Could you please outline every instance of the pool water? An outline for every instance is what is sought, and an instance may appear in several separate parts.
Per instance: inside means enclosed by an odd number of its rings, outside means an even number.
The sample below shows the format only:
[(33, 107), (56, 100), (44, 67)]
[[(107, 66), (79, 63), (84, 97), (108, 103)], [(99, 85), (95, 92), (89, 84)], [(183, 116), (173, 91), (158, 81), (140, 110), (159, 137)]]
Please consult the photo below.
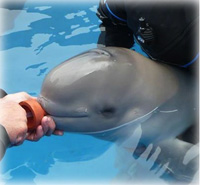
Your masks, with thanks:
[[(18, 14), (14, 21), (14, 26), (3, 34), (3, 47), (1, 51), (3, 58), (3, 80), (2, 87), (8, 93), (13, 93), (21, 91), (25, 91), (34, 97), (39, 94), (42, 82), (46, 74), (54, 67), (63, 61), (86, 50), (96, 47), (98, 36), (100, 32), (98, 27), (100, 23), (95, 14), (98, 5), (98, 1), (94, 1), (85, 3), (56, 3), (52, 1), (41, 3), (27, 0), (22, 10), (10, 9), (4, 9), (6, 15), (10, 15)], [(18, 147), (13, 147), (8, 149), (4, 158), (1, 163), (2, 172), (1, 179), (5, 184), (14, 183), (36, 184), (43, 183), (79, 182), (100, 181), (110, 182), (118, 172), (114, 167), (114, 158), (115, 152), (111, 143), (93, 138), (93, 137), (74, 134), (66, 133), (63, 137), (54, 136), (48, 137), (44, 137), (38, 142), (33, 142), (25, 141), (24, 144)]]
[[(100, 22), (96, 15), (99, 0), (85, 1), (62, 1), (58, 2), (54, 1), (44, 1), (26, 0), (22, 7), (18, 7), (7, 9), (2, 7), (1, 10), (8, 18), (4, 20), (7, 27), (0, 37), (3, 44), (0, 52), (2, 57), (1, 64), (3, 77), (1, 87), (8, 93), (13, 93), (23, 91), (27, 92), (34, 97), (39, 95), (43, 79), (48, 72), (57, 65), (69, 58), (82, 52), (97, 47), (97, 42), (100, 31), (99, 26)], [(9, 148), (0, 164), (1, 168), (1, 183), (4, 184), (67, 184), (78, 183), (107, 184), (113, 182), (121, 182), (121, 180), (134, 179), (137, 166), (131, 152), (120, 150), (116, 144), (85, 135), (66, 133), (61, 137), (57, 136), (43, 137), (40, 141), (36, 142), (25, 141), (21, 146)], [(152, 179), (156, 178), (150, 172), (151, 165), (146, 170), (142, 168), (137, 176), (144, 179)], [(136, 50), (141, 53), (140, 47), (136, 46)], [(164, 184), (158, 177), (157, 181)], [(14, 17), (13, 22), (9, 19)], [(135, 140), (133, 145), (138, 144)], [(140, 129), (136, 130), (139, 134)], [(126, 158), (126, 161), (121, 160)]]

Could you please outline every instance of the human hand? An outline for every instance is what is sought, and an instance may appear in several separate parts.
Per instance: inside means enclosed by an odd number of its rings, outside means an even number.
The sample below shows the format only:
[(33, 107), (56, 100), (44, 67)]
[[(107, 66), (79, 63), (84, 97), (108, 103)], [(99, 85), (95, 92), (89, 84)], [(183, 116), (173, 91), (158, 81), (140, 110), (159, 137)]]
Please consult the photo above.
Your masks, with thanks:
[(41, 125), (40, 125), (36, 128), (37, 129), (33, 131), (28, 133), (27, 138), (25, 139), (32, 141), (37, 141), (42, 137), (45, 135), (48, 136), (52, 135), (52, 134), (61, 136), (65, 133), (64, 132), (60, 130), (56, 130), (55, 128), (56, 126), (54, 120), (49, 116), (44, 116), (41, 121)]
[[(45, 116), (41, 121), (41, 125), (38, 126), (35, 130), (31, 132), (27, 132), (27, 128), (26, 129), (26, 134), (25, 138), (23, 137), (22, 137), (20, 142), (16, 142), (18, 143), (14, 145), (17, 145), (22, 144), (24, 140), (25, 139), (33, 141), (37, 141), (44, 136), (44, 135), (49, 136), (52, 134), (59, 135), (63, 135), (64, 132), (60, 130), (56, 130), (55, 127), (56, 127), (55, 123), (51, 117), (49, 116)], [(11, 94), (10, 94), (1, 99), (7, 102), (11, 102), (19, 104), (22, 101), (24, 101), (31, 98), (37, 99), (33, 97), (24, 92), (19, 92), (21, 93)], [(23, 110), (25, 113), (26, 116), (26, 113), (23, 108)], [(14, 133), (14, 129), (12, 127), (12, 129)], [(2, 111), (3, 109), (4, 108), (0, 108)], [(5, 123), (4, 125), (2, 124), (5, 128)], [(26, 118), (26, 122), (27, 124), (27, 120)], [(13, 124), (12, 122), (9, 123)], [(22, 107), (20, 106), (19, 106), (20, 108)], [(25, 126), (27, 127), (27, 125)], [(14, 116), (13, 117), (14, 119)]]
[[(26, 137), (27, 129), (27, 122), (26, 113), (24, 109), (15, 101), (12, 101), (12, 95), (8, 95), (0, 99), (0, 123), (5, 129), (9, 137), (11, 146), (12, 145), (17, 145), (22, 144)], [(21, 97), (19, 96), (18, 98), (20, 99)]]

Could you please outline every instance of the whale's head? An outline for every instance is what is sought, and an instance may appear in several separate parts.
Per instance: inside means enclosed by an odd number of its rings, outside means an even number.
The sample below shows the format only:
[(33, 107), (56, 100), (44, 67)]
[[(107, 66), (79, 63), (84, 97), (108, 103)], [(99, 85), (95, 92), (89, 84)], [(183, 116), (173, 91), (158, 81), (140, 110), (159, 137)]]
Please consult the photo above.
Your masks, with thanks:
[(155, 106), (147, 103), (144, 107), (137, 95), (141, 94), (140, 89), (142, 82), (140, 78), (140, 72), (134, 64), (134, 58), (129, 50), (120, 48), (108, 47), (101, 49), (93, 49), (72, 58), (62, 63), (53, 69), (46, 77), (43, 83), (40, 95), (38, 99), (48, 114), (52, 116), (56, 123), (57, 128), (60, 129), (71, 132), (95, 132), (102, 131), (117, 127), (137, 118), (140, 117), (151, 110)]

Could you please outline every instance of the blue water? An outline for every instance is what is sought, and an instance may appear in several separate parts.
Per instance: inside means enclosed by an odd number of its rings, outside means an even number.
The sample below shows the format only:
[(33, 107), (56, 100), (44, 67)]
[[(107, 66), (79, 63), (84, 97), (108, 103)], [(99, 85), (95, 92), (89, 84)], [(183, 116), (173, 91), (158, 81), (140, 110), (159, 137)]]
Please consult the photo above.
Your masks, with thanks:
[[(99, 26), (100, 22), (96, 15), (96, 10), (98, 6), (99, 0), (85, 1), (83, 3), (70, 1), (61, 2), (49, 1), (41, 1), (27, 0), (22, 9), (12, 10), (2, 9), (7, 16), (17, 15), (14, 21), (13, 27), (2, 34), (0, 38), (3, 43), (0, 53), (2, 57), (1, 65), (3, 76), (1, 88), (5, 89), (7, 93), (13, 93), (23, 91), (27, 92), (34, 97), (39, 95), (43, 79), (48, 72), (57, 65), (71, 57), (89, 49), (97, 47), (97, 41), (100, 33)], [(131, 152), (122, 151), (120, 155), (116, 148), (115, 144), (88, 136), (76, 134), (66, 133), (61, 137), (57, 136), (43, 137), (40, 141), (36, 142), (25, 141), (21, 146), (9, 148), (0, 164), (1, 168), (1, 184), (23, 184), (38, 184), (83, 183), (103, 183), (107, 184), (111, 182), (120, 174), (122, 178), (133, 179), (136, 168), (137, 168)], [(145, 171), (141, 168), (139, 177), (143, 178), (144, 172), (147, 179), (152, 176), (148, 173), (151, 166)], [(141, 52), (137, 45), (136, 50)], [(120, 163), (120, 156), (122, 160)]]
[[(13, 93), (21, 91), (25, 91), (34, 96), (38, 96), (42, 82), (46, 74), (54, 67), (65, 60), (77, 54), (97, 46), (97, 42), (100, 31), (98, 27), (100, 23), (95, 14), (99, 0), (94, 0), (91, 2), (65, 3), (45, 2), (36, 2), (27, 0), (22, 10), (13, 10), (3, 9), (4, 12), (11, 16), (14, 12), (18, 14), (14, 21), (14, 27), (1, 35), (1, 41), (3, 41), (3, 46), (1, 50), (1, 55), (3, 59), (0, 66), (3, 67), (3, 82), (0, 87), (4, 89), (9, 93)], [(26, 183), (30, 184), (72, 182), (109, 182), (117, 175), (117, 170), (114, 166), (115, 160), (115, 149), (111, 143), (93, 138), (93, 137), (75, 134), (66, 133), (63, 137), (54, 136), (48, 137), (43, 137), (40, 141), (36, 142), (25, 141), (23, 145), (16, 147), (9, 148), (6, 153), (4, 158), (1, 163), (1, 179), (2, 183)]]

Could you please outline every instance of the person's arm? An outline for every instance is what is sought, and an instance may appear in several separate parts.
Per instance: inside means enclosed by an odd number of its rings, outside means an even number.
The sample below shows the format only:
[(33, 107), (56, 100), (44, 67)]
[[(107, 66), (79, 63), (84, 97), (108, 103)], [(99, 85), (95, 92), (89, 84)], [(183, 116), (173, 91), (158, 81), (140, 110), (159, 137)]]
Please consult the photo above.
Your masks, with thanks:
[(0, 98), (2, 98), (6, 96), (8, 94), (2, 89), (0, 89)]
[(101, 0), (99, 4), (99, 7), (97, 11), (97, 15), (102, 22), (100, 26), (101, 33), (98, 40), (98, 44), (104, 45), (107, 46), (112, 46), (130, 48), (133, 46), (134, 42), (133, 35), (132, 31), (128, 28), (126, 20), (126, 11), (125, 13), (123, 2), (120, 3), (115, 0), (116, 1), (110, 0), (106, 0), (108, 1)]
[(6, 150), (10, 145), (10, 140), (8, 135), (4, 127), (0, 124), (0, 161), (2, 159), (4, 155)]
[(0, 113), (1, 137), (1, 156), (2, 158), (8, 146), (12, 146), (21, 144), (25, 140), (27, 131), (27, 122), (26, 113), (24, 109), (17, 103), (13, 101), (10, 101), (8, 97), (12, 95), (8, 95), (3, 98), (0, 99)]
[(59, 135), (63, 135), (63, 131), (54, 129), (56, 126), (54, 121), (53, 120), (50, 116), (44, 116), (42, 120), (41, 119), (41, 124), (37, 127), (35, 131), (31, 132), (28, 132), (27, 123), (26, 111), (19, 105), (19, 102), (24, 101), (28, 99), (33, 97), (24, 92), (19, 93), (6, 95), (4, 98), (0, 98), (0, 152), (1, 150), (0, 157), (0, 161), (3, 156), (4, 156), (6, 149), (10, 146), (14, 146), (19, 145), (23, 143), (25, 139), (32, 141), (37, 141), (45, 135), (49, 136), (52, 134)]

